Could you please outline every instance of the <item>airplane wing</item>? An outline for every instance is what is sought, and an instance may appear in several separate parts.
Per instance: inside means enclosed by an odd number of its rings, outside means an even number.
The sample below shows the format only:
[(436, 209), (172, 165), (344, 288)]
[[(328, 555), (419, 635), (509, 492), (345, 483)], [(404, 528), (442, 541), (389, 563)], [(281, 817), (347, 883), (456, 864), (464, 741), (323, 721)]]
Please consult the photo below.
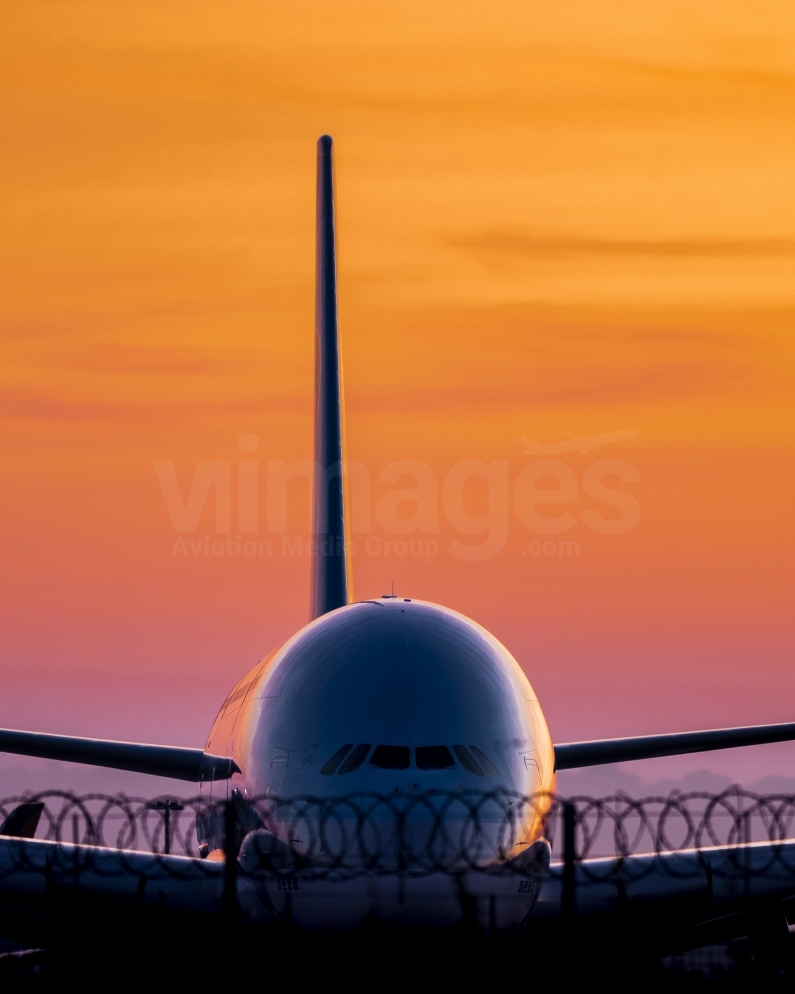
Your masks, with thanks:
[(567, 876), (564, 863), (552, 863), (532, 915), (537, 927), (576, 924), (581, 936), (614, 938), (617, 926), (626, 938), (629, 927), (640, 942), (664, 956), (749, 935), (782, 931), (785, 936), (795, 892), (795, 840), (681, 851), (586, 859), (576, 863)]
[(160, 776), (192, 782), (229, 779), (239, 769), (232, 758), (216, 756), (198, 749), (124, 742), (0, 729), (0, 752), (79, 763)]
[(556, 770), (560, 770), (693, 753), (795, 740), (795, 723), (773, 724), (656, 735), (588, 741), (554, 745)]
[(3, 936), (26, 945), (43, 946), (50, 951), (74, 954), (90, 937), (93, 962), (101, 955), (122, 963), (130, 948), (154, 949), (165, 938), (176, 946), (201, 931), (202, 936), (212, 932), (226, 907), (224, 900), (224, 863), (178, 856), (127, 851), (33, 839), (0, 837), (0, 926)]
[[(573, 878), (577, 913), (585, 916), (617, 910), (621, 902), (629, 900), (638, 906), (647, 903), (706, 894), (712, 907), (755, 898), (795, 896), (795, 839), (685, 850), (584, 859), (576, 864)], [(565, 872), (563, 861), (550, 864), (549, 874), (535, 912), (542, 917), (561, 915)]]
[[(0, 751), (10, 753), (145, 773), (193, 782), (228, 779), (239, 769), (233, 759), (213, 755), (198, 749), (124, 742), (0, 729)], [(684, 754), (753, 745), (795, 740), (795, 723), (775, 724), (558, 744), (554, 746), (557, 770)]]
[[(349, 880), (298, 868), (286, 874), (267, 874), (276, 893), (289, 890), (293, 902), (278, 914), (254, 875), (236, 871), (230, 880), (225, 862), (24, 838), (0, 838), (0, 924), (8, 913), (13, 935), (28, 930), (39, 939), (57, 935), (73, 920), (78, 907), (82, 928), (100, 926), (112, 915), (113, 928), (131, 931), (177, 923), (203, 922), (203, 933), (233, 907), (249, 921), (261, 924), (277, 921), (289, 906), (295, 923), (310, 920), (332, 900), (362, 900), (364, 875)], [(564, 862), (553, 863), (542, 878), (539, 898), (528, 919), (528, 927), (553, 925), (574, 916), (583, 928), (606, 929), (630, 908), (635, 927), (653, 926), (656, 942), (668, 952), (705, 944), (747, 933), (749, 909), (776, 906), (795, 897), (795, 839), (690, 850), (585, 859), (576, 863), (568, 880)], [(487, 901), (511, 901), (526, 873), (507, 870), (497, 875), (474, 871), (456, 877), (458, 884)], [(422, 876), (406, 887), (425, 886)], [(366, 873), (371, 890), (375, 878)]]

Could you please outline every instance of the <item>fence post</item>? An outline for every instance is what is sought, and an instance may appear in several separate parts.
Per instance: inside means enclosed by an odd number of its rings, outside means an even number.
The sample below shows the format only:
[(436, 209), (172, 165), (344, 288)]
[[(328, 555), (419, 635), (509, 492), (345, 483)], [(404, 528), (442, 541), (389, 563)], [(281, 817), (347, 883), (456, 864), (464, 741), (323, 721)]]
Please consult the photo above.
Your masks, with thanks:
[(164, 846), (165, 854), (170, 854), (171, 843), (170, 828), (171, 805), (167, 804), (164, 813)]
[(147, 804), (147, 808), (157, 811), (162, 811), (164, 819), (164, 852), (166, 855), (170, 854), (171, 844), (171, 813), (184, 810), (184, 805), (175, 800), (168, 799), (151, 802)]
[(562, 901), (562, 915), (565, 923), (572, 923), (576, 916), (576, 828), (577, 814), (575, 805), (570, 801), (565, 801), (563, 808), (563, 858)]
[(224, 912), (231, 916), (235, 914), (237, 907), (237, 891), (236, 887), (237, 871), (237, 823), (235, 807), (234, 803), (230, 800), (225, 804), (224, 815), (224, 847), (225, 861), (224, 884), (222, 903)]

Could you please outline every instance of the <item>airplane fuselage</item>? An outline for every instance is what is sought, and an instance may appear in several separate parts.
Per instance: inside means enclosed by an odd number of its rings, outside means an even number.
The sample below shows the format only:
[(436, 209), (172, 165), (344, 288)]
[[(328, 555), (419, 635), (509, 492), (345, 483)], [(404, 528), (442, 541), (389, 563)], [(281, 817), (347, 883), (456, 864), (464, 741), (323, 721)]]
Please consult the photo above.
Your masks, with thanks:
[(380, 598), (346, 606), (317, 618), (248, 672), (232, 690), (215, 720), (205, 749), (232, 756), (242, 771), (226, 781), (203, 785), (204, 792), (220, 799), (237, 789), (243, 797), (345, 796), (361, 790), (385, 795), (437, 791), (500, 790), (525, 796), (555, 791), (554, 752), (547, 725), (533, 689), (515, 659), (501, 643), (480, 626), (456, 612), (432, 604), (400, 598)]

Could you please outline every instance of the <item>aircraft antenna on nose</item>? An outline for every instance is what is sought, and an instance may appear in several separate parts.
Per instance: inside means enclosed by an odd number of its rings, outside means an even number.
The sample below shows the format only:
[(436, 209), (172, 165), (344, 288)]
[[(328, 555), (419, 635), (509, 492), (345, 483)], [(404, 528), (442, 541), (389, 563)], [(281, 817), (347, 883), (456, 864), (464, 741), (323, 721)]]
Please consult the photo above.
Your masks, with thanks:
[(311, 615), (313, 619), (348, 603), (352, 586), (349, 580), (347, 561), (346, 497), (343, 475), (343, 418), (342, 373), (338, 323), (332, 138), (325, 134), (317, 142), (316, 295), (315, 326), (315, 468), (312, 532), (317, 551), (312, 560), (311, 596)]

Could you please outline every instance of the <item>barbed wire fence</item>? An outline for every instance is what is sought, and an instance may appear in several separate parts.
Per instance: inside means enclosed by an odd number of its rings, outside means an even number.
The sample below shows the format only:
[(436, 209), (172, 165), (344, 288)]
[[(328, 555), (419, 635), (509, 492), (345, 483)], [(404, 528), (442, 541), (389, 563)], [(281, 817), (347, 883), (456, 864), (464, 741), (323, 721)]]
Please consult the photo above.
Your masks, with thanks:
[[(233, 790), (224, 798), (162, 796), (150, 798), (54, 790), (0, 799), (0, 893), (33, 881), (33, 891), (72, 903), (72, 887), (86, 887), (86, 893), (121, 893), (151, 902), (163, 915), (162, 891), (188, 898), (176, 907), (191, 907), (191, 919), (153, 917), (146, 943), (194, 942), (196, 913), (215, 915), (219, 935), (240, 940), (241, 928), (259, 929), (264, 922), (253, 914), (252, 893), (276, 904), (277, 945), (293, 957), (302, 955), (307, 899), (329, 900), (335, 882), (353, 883), (346, 893), (402, 894), (404, 885), (412, 900), (433, 888), (433, 874), (449, 875), (442, 890), (479, 901), (467, 924), (462, 901), (462, 930), (445, 932), (447, 939), (420, 937), (436, 957), (443, 940), (448, 959), (471, 963), (473, 935), (501, 940), (500, 911), (541, 883), (536, 909), (513, 936), (547, 952), (538, 974), (576, 982), (601, 969), (613, 979), (617, 970), (648, 979), (671, 947), (663, 947), (659, 925), (686, 933), (685, 950), (711, 946), (699, 933), (699, 904), (690, 919), (643, 919), (630, 904), (627, 917), (597, 923), (587, 916), (606, 892), (619, 893), (653, 873), (650, 889), (690, 899), (703, 891), (704, 874), (740, 897), (733, 910), (751, 920), (757, 893), (764, 896), (767, 879), (748, 887), (758, 877), (774, 880), (769, 894), (795, 896), (795, 794), (762, 795), (735, 787), (718, 794), (695, 792), (633, 798), (620, 792), (606, 797), (538, 795), (525, 796), (508, 792), (355, 793), (339, 797), (244, 797)], [(364, 962), (371, 943), (391, 957), (390, 931), (357, 931), (352, 925), (350, 948), (328, 934), (324, 948), (330, 957), (348, 949)], [(548, 885), (556, 917), (537, 917)], [(129, 935), (149, 919), (129, 918)], [(490, 963), (497, 947), (484, 947), (482, 963)], [(483, 885), (470, 887), (474, 874)]]
[[(35, 837), (69, 845), (69, 852), (80, 868), (92, 866), (92, 848), (104, 847), (117, 853), (119, 872), (126, 872), (125, 853), (147, 853), (164, 874), (200, 876), (207, 857), (226, 860), (229, 871), (244, 875), (296, 873), (315, 879), (398, 873), (420, 876), (440, 872), (526, 872), (526, 866), (518, 859), (527, 834), (548, 839), (552, 850), (550, 873), (562, 875), (565, 904), (570, 899), (576, 865), (585, 871), (601, 856), (593, 871), (578, 873), (578, 886), (601, 881), (631, 855), (648, 854), (655, 857), (716, 847), (736, 847), (738, 855), (753, 842), (772, 843), (766, 865), (753, 867), (754, 874), (775, 869), (795, 877), (795, 853), (781, 844), (795, 835), (795, 795), (759, 795), (736, 787), (718, 794), (695, 792), (634, 799), (622, 793), (603, 798), (513, 794), (509, 792), (432, 792), (418, 795), (357, 793), (342, 797), (244, 798), (233, 791), (229, 799), (159, 797), (150, 799), (101, 794), (78, 795), (56, 790), (0, 800), (0, 825), (23, 805), (39, 811)], [(690, 871), (669, 860), (666, 865), (673, 874)], [(0, 877), (19, 867), (6, 859)], [(18, 860), (26, 860), (26, 849), (20, 846)], [(170, 855), (190, 858), (173, 862)]]

